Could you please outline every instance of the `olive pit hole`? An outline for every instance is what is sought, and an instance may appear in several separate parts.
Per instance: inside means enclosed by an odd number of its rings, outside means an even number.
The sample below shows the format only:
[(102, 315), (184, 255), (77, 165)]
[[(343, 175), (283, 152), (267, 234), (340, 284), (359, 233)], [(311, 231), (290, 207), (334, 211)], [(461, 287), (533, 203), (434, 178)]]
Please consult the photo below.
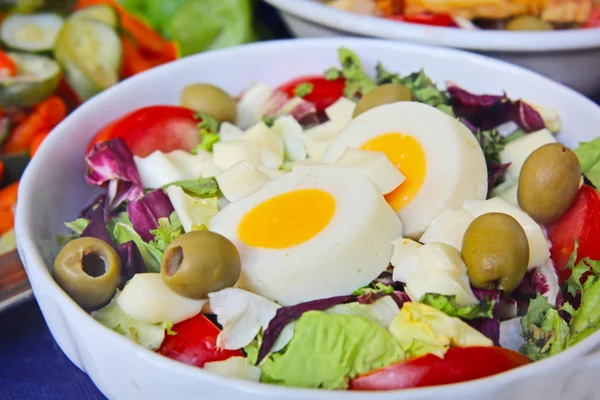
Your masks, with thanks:
[(169, 253), (169, 257), (166, 266), (166, 271), (169, 276), (175, 275), (178, 271), (181, 265), (183, 258), (183, 249), (179, 246), (172, 249)]
[(95, 253), (91, 253), (87, 254), (84, 254), (81, 261), (83, 271), (88, 275), (95, 278), (104, 275), (106, 271), (106, 264), (103, 258), (99, 255)]

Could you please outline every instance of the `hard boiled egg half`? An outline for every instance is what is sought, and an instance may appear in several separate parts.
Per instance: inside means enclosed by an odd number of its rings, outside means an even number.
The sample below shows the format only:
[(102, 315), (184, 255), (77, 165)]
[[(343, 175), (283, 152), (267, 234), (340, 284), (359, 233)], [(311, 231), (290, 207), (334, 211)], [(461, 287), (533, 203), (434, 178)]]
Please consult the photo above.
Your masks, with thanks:
[(450, 208), (460, 208), (467, 199), (485, 199), (487, 194), (487, 169), (483, 153), (473, 134), (462, 123), (433, 107), (418, 102), (397, 102), (376, 107), (356, 117), (337, 137), (330, 145), (323, 157), (324, 162), (333, 163), (342, 155), (347, 147), (384, 152), (405, 178), (402, 184), (390, 193), (386, 194), (385, 199), (400, 217), (404, 226), (404, 235), (417, 240), (434, 218), (444, 210)]
[(282, 305), (291, 305), (310, 300), (348, 294), (369, 283), (387, 268), (393, 252), (392, 240), (402, 235), (402, 223), (394, 211), (366, 176), (349, 168), (332, 165), (298, 168), (280, 178), (268, 182), (257, 191), (228, 205), (211, 221), (210, 229), (227, 237), (236, 245), (241, 257), (242, 271), (238, 287), (268, 298)]

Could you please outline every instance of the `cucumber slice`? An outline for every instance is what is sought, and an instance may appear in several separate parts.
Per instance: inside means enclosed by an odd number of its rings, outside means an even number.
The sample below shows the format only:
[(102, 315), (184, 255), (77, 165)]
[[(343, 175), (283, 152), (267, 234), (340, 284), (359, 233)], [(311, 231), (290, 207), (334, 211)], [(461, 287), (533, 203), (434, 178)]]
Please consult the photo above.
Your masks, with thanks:
[(74, 13), (70, 18), (70, 20), (73, 20), (81, 18), (86, 18), (98, 21), (106, 24), (110, 26), (115, 29), (117, 29), (119, 25), (119, 18), (118, 14), (114, 8), (108, 5), (99, 4), (99, 5), (90, 6), (83, 9)]
[(0, 37), (5, 45), (11, 49), (28, 52), (40, 52), (49, 51), (53, 49), (58, 33), (65, 22), (62, 17), (51, 13), (39, 13), (37, 14), (10, 14), (3, 22), (0, 31)]
[(62, 66), (67, 81), (73, 89), (82, 99), (86, 100), (103, 90), (117, 83), (119, 79), (119, 74), (122, 58), (122, 47), (118, 36), (114, 29), (104, 23), (89, 18), (79, 18), (67, 21), (59, 34), (55, 48), (55, 57)]
[(59, 65), (53, 60), (48, 57), (40, 55), (9, 52), (8, 55), (17, 65), (18, 73), (15, 77), (0, 76), (0, 105), (5, 106), (9, 105), (23, 107), (33, 106), (43, 101), (52, 95), (57, 89), (60, 79), (61, 73)]

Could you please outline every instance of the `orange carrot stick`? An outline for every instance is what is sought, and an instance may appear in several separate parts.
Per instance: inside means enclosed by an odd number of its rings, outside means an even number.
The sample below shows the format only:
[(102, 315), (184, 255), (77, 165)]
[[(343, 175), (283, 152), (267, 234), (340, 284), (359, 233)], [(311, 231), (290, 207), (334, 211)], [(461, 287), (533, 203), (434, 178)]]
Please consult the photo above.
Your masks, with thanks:
[(14, 208), (16, 204), (19, 182), (16, 182), (0, 190), (0, 211), (7, 211), (14, 212)]
[(32, 140), (29, 149), (30, 157), (33, 158), (39, 147), (46, 138), (49, 135), (50, 131), (44, 131), (46, 132), (42, 132), (35, 135)]
[(8, 210), (0, 210), (0, 236), (14, 227), (14, 213)]

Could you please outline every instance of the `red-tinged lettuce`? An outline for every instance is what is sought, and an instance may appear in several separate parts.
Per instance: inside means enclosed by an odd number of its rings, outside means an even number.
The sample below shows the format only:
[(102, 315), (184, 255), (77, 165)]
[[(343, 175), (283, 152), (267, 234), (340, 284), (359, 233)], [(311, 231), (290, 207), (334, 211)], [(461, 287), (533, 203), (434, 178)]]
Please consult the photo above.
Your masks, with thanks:
[(138, 199), (144, 195), (143, 188), (140, 177), (135, 165), (133, 155), (125, 143), (121, 138), (117, 138), (94, 145), (92, 150), (86, 157), (88, 168), (86, 179), (90, 184), (104, 188), (107, 190), (105, 206), (106, 211), (106, 215), (113, 211), (126, 201), (133, 201)]
[(540, 114), (531, 106), (522, 100), (514, 101), (508, 98), (506, 94), (500, 95), (479, 95), (473, 94), (463, 89), (452, 83), (447, 83), (447, 89), (450, 96), (453, 109), (456, 116), (466, 119), (478, 128), (485, 130), (492, 129), (506, 122), (510, 121), (514, 122), (520, 127), (528, 132), (533, 132), (544, 128), (545, 124)]
[(284, 307), (278, 309), (275, 316), (270, 322), (267, 328), (264, 332), (261, 346), (258, 353), (256, 364), (257, 366), (268, 355), (284, 327), (289, 323), (299, 319), (305, 313), (309, 311), (323, 311), (340, 304), (344, 304), (356, 301), (356, 296), (352, 295), (347, 295), (343, 296), (338, 296), (324, 299), (320, 299), (302, 303), (296, 305)]
[(390, 296), (396, 303), (401, 310), (403, 308), (402, 307), (405, 303), (410, 302), (411, 302), (410, 298), (405, 292), (401, 291), (394, 291)]
[(555, 271), (553, 262), (549, 259), (547, 262), (528, 271), (527, 272), (517, 289), (513, 292), (513, 296), (517, 302), (520, 314), (523, 314), (528, 308), (530, 300), (536, 297), (538, 293), (545, 297), (550, 305), (558, 309), (563, 305), (564, 299), (559, 284), (557, 275)]
[(134, 230), (138, 233), (145, 242), (149, 242), (154, 239), (155, 235), (150, 232), (159, 228), (158, 222), (159, 218), (168, 218), (174, 211), (172, 204), (168, 197), (161, 188), (149, 193), (140, 199), (131, 201), (127, 205), (127, 211)]

